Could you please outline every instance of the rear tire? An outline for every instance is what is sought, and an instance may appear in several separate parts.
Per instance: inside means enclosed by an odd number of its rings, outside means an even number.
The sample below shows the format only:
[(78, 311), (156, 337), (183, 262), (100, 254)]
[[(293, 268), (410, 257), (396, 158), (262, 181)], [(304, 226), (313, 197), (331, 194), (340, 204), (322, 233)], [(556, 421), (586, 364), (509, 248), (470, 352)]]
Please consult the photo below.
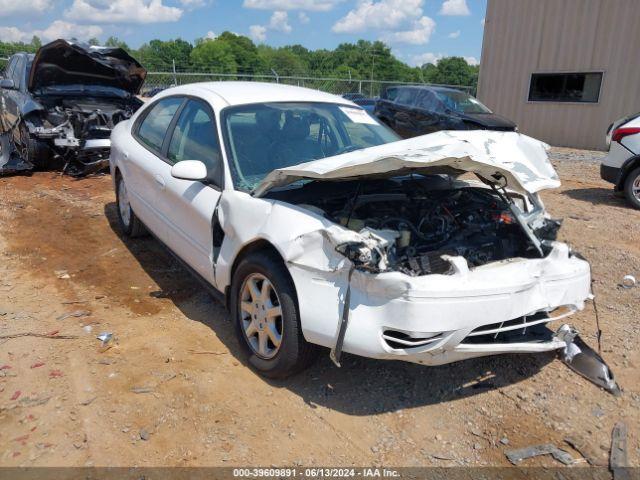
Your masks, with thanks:
[(237, 337), (251, 367), (263, 376), (271, 378), (285, 378), (306, 368), (316, 359), (318, 347), (307, 342), (303, 337), (295, 288), (288, 272), (280, 258), (273, 254), (262, 252), (257, 252), (249, 255), (240, 262), (234, 274), (231, 287), (230, 306)]
[(127, 237), (134, 238), (144, 236), (147, 232), (144, 226), (132, 210), (129, 200), (126, 184), (122, 175), (118, 173), (116, 177), (116, 199), (118, 222), (121, 230)]
[(630, 173), (627, 177), (624, 184), (624, 190), (625, 196), (628, 202), (636, 209), (640, 209), (640, 166), (632, 171)]

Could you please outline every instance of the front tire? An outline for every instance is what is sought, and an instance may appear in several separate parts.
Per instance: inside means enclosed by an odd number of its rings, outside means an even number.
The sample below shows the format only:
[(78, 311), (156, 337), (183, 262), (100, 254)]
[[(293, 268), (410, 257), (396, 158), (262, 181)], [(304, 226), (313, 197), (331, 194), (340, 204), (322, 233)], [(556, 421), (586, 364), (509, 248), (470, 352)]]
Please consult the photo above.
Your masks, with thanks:
[(636, 209), (640, 209), (640, 167), (639, 167), (630, 172), (625, 181), (624, 188), (625, 196), (628, 202)]
[(317, 354), (317, 346), (307, 342), (302, 335), (296, 292), (288, 272), (280, 259), (273, 254), (257, 252), (249, 255), (240, 262), (234, 274), (231, 291), (231, 309), (237, 337), (251, 367), (264, 376), (271, 378), (285, 378), (306, 368), (312, 363)]
[(118, 222), (121, 230), (126, 236), (133, 238), (143, 236), (146, 234), (145, 227), (132, 210), (129, 200), (129, 196), (126, 184), (122, 175), (118, 173), (116, 179), (116, 198)]
[(19, 126), (20, 145), (18, 147), (20, 157), (25, 161), (31, 163), (37, 170), (44, 170), (48, 165), (50, 158), (50, 152), (48, 146), (45, 142), (39, 140), (31, 137), (29, 130), (25, 123), (21, 122)]

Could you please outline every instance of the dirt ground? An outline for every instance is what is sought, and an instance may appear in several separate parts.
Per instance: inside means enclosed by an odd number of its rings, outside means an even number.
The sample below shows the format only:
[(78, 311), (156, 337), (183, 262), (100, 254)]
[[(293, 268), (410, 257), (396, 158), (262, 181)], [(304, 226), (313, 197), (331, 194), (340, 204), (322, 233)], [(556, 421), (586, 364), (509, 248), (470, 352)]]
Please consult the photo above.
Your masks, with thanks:
[[(596, 462), (607, 462), (613, 424), (622, 420), (629, 428), (628, 458), (633, 466), (640, 466), (639, 422), (640, 418), (640, 288), (626, 289), (619, 286), (625, 273), (640, 277), (640, 211), (631, 210), (598, 176), (597, 153), (555, 149), (553, 156), (564, 186), (543, 196), (553, 216), (565, 218), (560, 236), (591, 260), (603, 335), (603, 352), (625, 393), (617, 399), (572, 372), (551, 354), (492, 357), (433, 368), (346, 356), (341, 369), (334, 366), (325, 353), (311, 369), (287, 381), (266, 381), (243, 364), (227, 313), (153, 239), (123, 240), (115, 223), (115, 206), (110, 176), (74, 180), (51, 173), (0, 179), (0, 335), (28, 332), (74, 336), (69, 339), (22, 337), (0, 340), (0, 466), (330, 466), (369, 465), (414, 466), (506, 466), (505, 450), (549, 442), (569, 451), (584, 466), (586, 460), (563, 441), (567, 436), (582, 438), (592, 449)], [(596, 344), (594, 310), (591, 305), (571, 320), (589, 344)], [(112, 331), (116, 339), (112, 347), (104, 350), (95, 335)], [(560, 466), (551, 456), (524, 461), (523, 465)]]

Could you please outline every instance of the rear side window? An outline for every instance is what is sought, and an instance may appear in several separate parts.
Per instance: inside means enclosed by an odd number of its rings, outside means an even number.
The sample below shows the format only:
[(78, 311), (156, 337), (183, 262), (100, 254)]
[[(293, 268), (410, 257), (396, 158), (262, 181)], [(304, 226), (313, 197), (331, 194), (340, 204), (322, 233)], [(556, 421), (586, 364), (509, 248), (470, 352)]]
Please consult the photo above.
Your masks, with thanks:
[(417, 90), (413, 89), (403, 88), (405, 89), (400, 89), (396, 99), (396, 103), (403, 105), (412, 105), (415, 99)]
[(6, 67), (4, 71), (3, 76), (5, 79), (13, 79), (13, 73), (15, 69), (15, 67), (17, 63), (17, 57), (11, 57), (9, 62)]
[(158, 101), (150, 110), (142, 121), (138, 128), (137, 137), (143, 144), (159, 153), (161, 152), (164, 138), (171, 121), (177, 110), (183, 102), (183, 98), (175, 97), (170, 97)]
[(419, 108), (430, 111), (439, 111), (440, 104), (436, 97), (431, 92), (427, 91), (423, 91), (420, 95), (416, 102), (416, 106)]
[(23, 77), (22, 72), (24, 65), (24, 59), (22, 58), (18, 58), (15, 68), (12, 73), (12, 78), (16, 89), (20, 89), (22, 81), (21, 81)]
[(182, 111), (173, 131), (167, 155), (169, 162), (173, 164), (185, 160), (200, 160), (207, 166), (208, 176), (220, 186), (222, 177), (222, 164), (220, 147), (214, 118), (210, 109), (203, 102), (190, 99)]
[(384, 97), (382, 97), (388, 100), (393, 101), (395, 100), (397, 96), (398, 90), (396, 87), (390, 87), (385, 90)]

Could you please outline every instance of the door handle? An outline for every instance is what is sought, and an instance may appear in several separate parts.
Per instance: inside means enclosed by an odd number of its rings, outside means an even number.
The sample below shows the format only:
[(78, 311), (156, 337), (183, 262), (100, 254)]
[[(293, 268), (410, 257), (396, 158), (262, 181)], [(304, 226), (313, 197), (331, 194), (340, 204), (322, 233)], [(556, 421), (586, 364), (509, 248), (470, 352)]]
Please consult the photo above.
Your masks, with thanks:
[(165, 182), (164, 178), (160, 175), (159, 174), (154, 176), (154, 179), (157, 184), (160, 188), (160, 189), (164, 189), (165, 187)]

